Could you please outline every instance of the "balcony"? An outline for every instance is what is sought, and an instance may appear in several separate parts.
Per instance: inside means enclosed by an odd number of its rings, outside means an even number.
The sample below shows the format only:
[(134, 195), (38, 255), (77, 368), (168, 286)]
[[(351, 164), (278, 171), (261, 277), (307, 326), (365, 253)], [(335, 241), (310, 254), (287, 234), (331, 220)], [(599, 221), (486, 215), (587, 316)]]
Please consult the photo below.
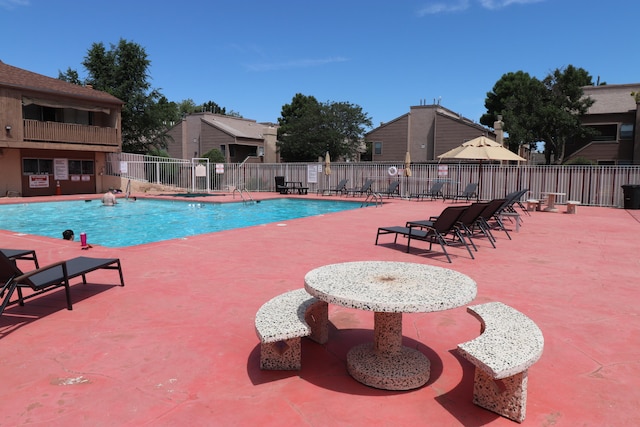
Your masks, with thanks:
[(114, 128), (91, 126), (69, 123), (49, 122), (45, 122), (34, 120), (24, 120), (24, 141), (52, 142), (70, 143), (96, 145), (115, 146), (119, 146), (118, 130)]

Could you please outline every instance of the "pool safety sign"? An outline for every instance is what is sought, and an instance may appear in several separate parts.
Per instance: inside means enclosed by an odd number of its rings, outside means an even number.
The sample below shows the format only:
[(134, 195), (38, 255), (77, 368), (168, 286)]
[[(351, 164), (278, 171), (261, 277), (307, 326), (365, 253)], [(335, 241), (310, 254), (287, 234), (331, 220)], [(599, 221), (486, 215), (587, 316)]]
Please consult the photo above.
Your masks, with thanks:
[(206, 171), (206, 167), (202, 164), (198, 164), (195, 168), (195, 173), (196, 177), (205, 177), (207, 176)]
[(307, 182), (310, 183), (317, 183), (318, 181), (318, 171), (321, 170), (322, 166), (320, 165), (308, 165), (307, 170)]
[(215, 173), (218, 174), (224, 174), (224, 164), (222, 163), (216, 163), (215, 166)]
[(54, 158), (54, 180), (69, 180), (68, 162), (67, 158)]
[(438, 165), (438, 176), (448, 176), (448, 165)]
[(49, 186), (49, 175), (30, 175), (29, 178), (29, 187), (32, 188), (48, 188)]

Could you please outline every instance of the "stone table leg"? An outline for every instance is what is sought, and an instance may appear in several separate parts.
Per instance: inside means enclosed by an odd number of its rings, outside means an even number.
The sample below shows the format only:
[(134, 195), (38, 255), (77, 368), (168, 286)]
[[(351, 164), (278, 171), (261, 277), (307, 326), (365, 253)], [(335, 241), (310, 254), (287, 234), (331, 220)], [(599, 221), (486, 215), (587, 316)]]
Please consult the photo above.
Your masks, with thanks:
[(417, 350), (402, 346), (402, 313), (389, 313), (375, 312), (374, 317), (375, 328), (374, 333), (374, 342), (360, 345), (350, 350), (347, 356), (347, 365), (349, 373), (358, 381), (372, 387), (389, 390), (407, 390), (420, 387), (428, 381), (430, 373), (430, 362), (427, 357)]
[(544, 211), (551, 212), (556, 212), (559, 210), (555, 207), (555, 203), (556, 195), (554, 194), (548, 194), (548, 201), (547, 206), (544, 210)]

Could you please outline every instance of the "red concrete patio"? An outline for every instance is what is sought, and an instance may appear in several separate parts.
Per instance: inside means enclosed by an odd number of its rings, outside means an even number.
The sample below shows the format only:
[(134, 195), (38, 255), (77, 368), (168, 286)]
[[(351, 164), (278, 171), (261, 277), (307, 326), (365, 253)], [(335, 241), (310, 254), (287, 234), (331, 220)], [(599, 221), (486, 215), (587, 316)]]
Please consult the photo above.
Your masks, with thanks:
[[(118, 287), (117, 272), (99, 270), (88, 275), (89, 285), (72, 285), (73, 311), (66, 310), (63, 291), (50, 292), (27, 302), (24, 307), (12, 306), (0, 317), (0, 425), (188, 426), (369, 426), (373, 425), (504, 426), (518, 425), (472, 404), (473, 365), (457, 356), (456, 345), (479, 335), (480, 324), (464, 308), (403, 316), (403, 342), (430, 357), (433, 370), (427, 386), (403, 393), (373, 389), (356, 382), (346, 372), (346, 352), (353, 346), (373, 339), (373, 313), (330, 306), (329, 317), (333, 325), (326, 346), (303, 339), (302, 371), (284, 372), (259, 370), (259, 342), (254, 330), (254, 314), (265, 301), (285, 291), (302, 287), (305, 273), (328, 263), (363, 260), (390, 260), (423, 263), (455, 269), (472, 277), (479, 284), (475, 304), (499, 300), (525, 313), (537, 323), (546, 338), (543, 356), (530, 370), (526, 426), (607, 426), (640, 425), (640, 319), (638, 307), (638, 272), (640, 268), (640, 211), (580, 206), (577, 214), (533, 212), (510, 241), (498, 231), (496, 250), (485, 239), (475, 239), (480, 249), (472, 261), (464, 248), (451, 247), (452, 264), (437, 250), (429, 254), (426, 244), (417, 241), (409, 254), (389, 236), (381, 236), (382, 245), (374, 246), (377, 227), (428, 218), (449, 204), (391, 199), (386, 205), (115, 250), (96, 246), (84, 252), (79, 243), (0, 231), (0, 247), (36, 249), (41, 265), (77, 256), (119, 257), (122, 261), (126, 287)], [(228, 197), (202, 198), (204, 202), (234, 201)], [(38, 201), (31, 199), (1, 199), (0, 203)], [(62, 195), (48, 200), (87, 197)], [(276, 194), (253, 194), (257, 197), (282, 197)]]

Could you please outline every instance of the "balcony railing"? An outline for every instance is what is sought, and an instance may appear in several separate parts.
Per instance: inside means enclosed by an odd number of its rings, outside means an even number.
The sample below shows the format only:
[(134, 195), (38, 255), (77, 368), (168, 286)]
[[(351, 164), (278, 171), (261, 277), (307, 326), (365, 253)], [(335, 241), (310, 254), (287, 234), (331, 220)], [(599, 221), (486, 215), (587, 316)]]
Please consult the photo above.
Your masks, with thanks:
[(99, 145), (118, 146), (119, 144), (117, 129), (68, 123), (48, 122), (43, 122), (35, 120), (24, 120), (24, 141), (38, 141), (87, 144)]

